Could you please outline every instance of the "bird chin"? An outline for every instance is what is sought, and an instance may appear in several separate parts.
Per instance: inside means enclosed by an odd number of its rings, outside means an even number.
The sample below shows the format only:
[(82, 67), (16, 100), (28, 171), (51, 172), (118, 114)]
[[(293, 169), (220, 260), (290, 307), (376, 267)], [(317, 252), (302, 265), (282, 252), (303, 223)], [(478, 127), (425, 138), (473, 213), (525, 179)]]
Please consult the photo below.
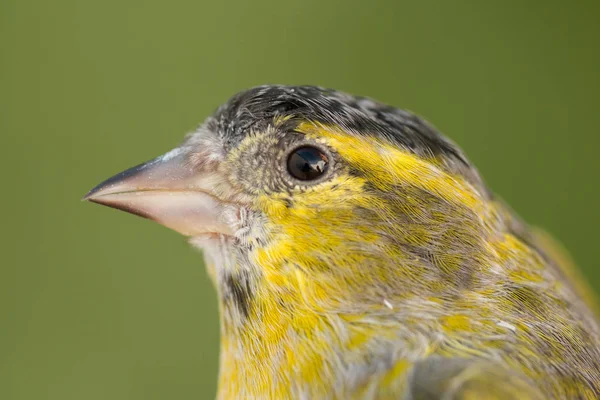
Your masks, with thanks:
[(235, 239), (233, 236), (217, 233), (205, 233), (188, 238), (189, 243), (195, 248), (201, 251), (204, 257), (206, 267), (207, 267), (210, 276), (216, 276), (218, 270), (225, 270), (229, 266), (233, 264), (233, 254), (232, 250)]
[(229, 245), (233, 241), (233, 237), (229, 235), (224, 234), (215, 232), (207, 232), (205, 233), (197, 234), (188, 238), (188, 242), (193, 246), (200, 249), (204, 249), (207, 247), (213, 247), (218, 246)]

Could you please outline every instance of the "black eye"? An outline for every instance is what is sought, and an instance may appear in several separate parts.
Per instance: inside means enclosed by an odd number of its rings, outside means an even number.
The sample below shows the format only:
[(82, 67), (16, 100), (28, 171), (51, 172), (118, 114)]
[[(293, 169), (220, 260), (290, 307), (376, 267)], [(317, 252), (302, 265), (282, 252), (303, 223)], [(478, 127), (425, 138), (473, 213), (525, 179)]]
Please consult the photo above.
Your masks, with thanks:
[(305, 181), (316, 179), (326, 172), (329, 162), (328, 157), (324, 152), (317, 148), (308, 146), (304, 146), (296, 149), (289, 155), (287, 162), (287, 167), (289, 172), (294, 178)]

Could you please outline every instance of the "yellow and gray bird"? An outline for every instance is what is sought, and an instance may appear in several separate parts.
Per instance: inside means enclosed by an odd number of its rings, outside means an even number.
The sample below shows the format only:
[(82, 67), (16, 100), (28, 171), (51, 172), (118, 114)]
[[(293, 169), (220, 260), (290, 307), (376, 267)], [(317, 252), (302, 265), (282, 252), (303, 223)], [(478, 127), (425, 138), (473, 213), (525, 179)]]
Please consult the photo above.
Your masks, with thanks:
[(174, 149), (161, 156), (108, 179), (86, 195), (87, 200), (146, 217), (188, 236), (192, 244), (203, 250), (206, 266), (219, 295), (221, 332), (219, 399), (600, 399), (600, 336), (592, 295), (563, 251), (546, 235), (529, 227), (492, 194), (461, 150), (418, 116), (372, 100), (314, 86), (268, 86), (254, 88), (235, 95)]

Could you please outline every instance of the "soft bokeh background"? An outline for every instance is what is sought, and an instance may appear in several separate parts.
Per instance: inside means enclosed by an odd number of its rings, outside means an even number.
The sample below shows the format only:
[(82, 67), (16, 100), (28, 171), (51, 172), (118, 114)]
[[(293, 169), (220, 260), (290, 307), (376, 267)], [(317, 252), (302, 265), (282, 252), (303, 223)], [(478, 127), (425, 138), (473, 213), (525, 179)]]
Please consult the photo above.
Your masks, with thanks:
[(355, 1), (159, 1), (3, 0), (0, 4), (0, 112), (2, 195), (2, 255), (0, 262), (0, 398), (8, 400), (37, 399), (145, 399), (207, 399), (214, 396), (217, 372), (218, 328), (216, 300), (199, 256), (180, 236), (151, 222), (78, 200), (89, 188), (112, 174), (168, 150), (234, 92), (261, 83), (318, 84), (376, 98), (423, 115), (462, 146), (482, 172), (489, 184), (529, 222), (545, 227), (565, 243), (596, 288), (600, 288), (598, 233), (600, 90), (599, 1)]

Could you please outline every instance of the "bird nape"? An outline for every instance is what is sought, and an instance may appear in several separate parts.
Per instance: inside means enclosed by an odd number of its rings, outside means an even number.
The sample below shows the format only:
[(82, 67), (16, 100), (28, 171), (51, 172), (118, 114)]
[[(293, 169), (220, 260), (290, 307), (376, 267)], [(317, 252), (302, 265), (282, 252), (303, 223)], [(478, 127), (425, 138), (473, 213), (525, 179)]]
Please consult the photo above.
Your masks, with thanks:
[(190, 242), (201, 249), (221, 303), (222, 336), (218, 398), (405, 399), (600, 399), (600, 337), (591, 294), (566, 257), (558, 257), (552, 242), (523, 223), (488, 190), (476, 170), (457, 146), (413, 114), (361, 97), (312, 86), (261, 86), (236, 94), (174, 149), (164, 155), (117, 175), (94, 188), (84, 199), (149, 218), (190, 237)]

